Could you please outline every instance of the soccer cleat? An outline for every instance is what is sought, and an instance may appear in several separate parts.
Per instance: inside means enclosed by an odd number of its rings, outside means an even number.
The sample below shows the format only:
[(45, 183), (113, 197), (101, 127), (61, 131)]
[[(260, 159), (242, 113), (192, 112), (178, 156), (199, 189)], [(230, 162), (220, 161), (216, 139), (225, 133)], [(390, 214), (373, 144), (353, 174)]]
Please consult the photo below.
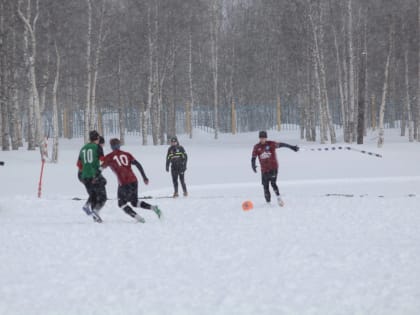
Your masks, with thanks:
[(161, 218), (162, 213), (160, 209), (159, 209), (157, 205), (155, 205), (150, 208), (155, 212), (159, 219)]
[(135, 220), (141, 223), (145, 223), (145, 219), (139, 215), (137, 213), (134, 218)]
[(92, 211), (89, 204), (87, 202), (82, 208), (82, 209), (86, 214), (87, 215), (92, 215)]
[(178, 192), (176, 192), (173, 194), (173, 198), (177, 198), (179, 196)]
[(281, 207), (283, 207), (285, 204), (281, 197), (279, 196), (277, 196), (278, 205)]

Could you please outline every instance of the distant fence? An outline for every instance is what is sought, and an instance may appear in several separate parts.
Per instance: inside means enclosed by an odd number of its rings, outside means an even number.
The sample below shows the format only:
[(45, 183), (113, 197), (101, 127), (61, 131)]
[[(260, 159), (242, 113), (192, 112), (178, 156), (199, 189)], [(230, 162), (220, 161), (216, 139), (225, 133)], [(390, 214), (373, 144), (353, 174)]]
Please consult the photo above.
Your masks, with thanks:
[[(276, 105), (242, 105), (236, 107), (236, 122), (237, 132), (246, 132), (266, 129), (268, 130), (277, 128), (276, 113)], [(192, 127), (212, 131), (214, 127), (214, 115), (213, 108), (206, 106), (195, 106), (192, 115)], [(281, 119), (282, 129), (298, 129), (300, 124), (299, 107), (292, 104), (282, 104), (282, 112)], [(106, 135), (119, 135), (119, 120), (118, 111), (110, 107), (101, 109), (103, 124), (103, 133)], [(127, 107), (125, 110), (125, 118), (126, 134), (131, 135), (141, 135), (141, 114), (138, 107)], [(82, 137), (84, 134), (84, 110), (77, 110), (69, 113), (70, 129), (71, 137)], [(227, 133), (231, 132), (231, 111), (230, 107), (222, 107), (218, 109), (219, 129), (220, 133)], [(181, 134), (186, 133), (186, 118), (184, 107), (179, 106), (176, 110), (176, 133)], [(46, 134), (51, 134), (52, 128), (52, 113), (46, 112), (44, 115), (44, 126)], [(385, 126), (388, 128), (400, 127), (400, 120), (388, 120)], [(61, 113), (59, 123), (60, 136), (63, 136), (63, 113)], [(164, 113), (162, 118), (164, 125), (168, 126), (168, 121), (167, 113)], [(334, 122), (338, 127), (342, 124), (337, 117)], [(151, 134), (150, 119), (147, 128), (149, 134)], [(334, 118), (340, 115), (333, 115)]]

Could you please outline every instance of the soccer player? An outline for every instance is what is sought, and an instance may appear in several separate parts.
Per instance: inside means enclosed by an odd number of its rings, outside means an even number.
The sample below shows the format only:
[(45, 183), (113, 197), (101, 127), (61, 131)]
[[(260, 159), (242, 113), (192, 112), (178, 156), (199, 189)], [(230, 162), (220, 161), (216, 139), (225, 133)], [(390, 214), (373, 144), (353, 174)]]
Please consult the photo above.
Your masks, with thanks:
[(106, 155), (103, 163), (102, 168), (110, 167), (117, 177), (119, 182), (118, 191), (118, 206), (126, 213), (135, 219), (139, 222), (144, 223), (145, 219), (138, 214), (133, 209), (133, 207), (138, 207), (154, 211), (159, 218), (161, 218), (162, 213), (157, 205), (151, 205), (143, 201), (138, 201), (138, 180), (132, 169), (132, 165), (135, 165), (139, 171), (145, 184), (148, 185), (149, 181), (141, 164), (133, 157), (131, 153), (120, 150), (121, 144), (120, 140), (116, 138), (110, 140), (110, 144), (112, 152)]
[(100, 164), (104, 157), (102, 146), (99, 145), (100, 137), (99, 133), (95, 130), (89, 131), (89, 138), (90, 142), (84, 145), (80, 151), (77, 163), (79, 170), (79, 179), (85, 186), (88, 193), (89, 197), (82, 209), (84, 210), (86, 214), (92, 216), (95, 222), (101, 223), (102, 221), (99, 215), (99, 211), (102, 209), (106, 202), (107, 196), (105, 187), (106, 183), (106, 179), (101, 175)]
[(297, 145), (294, 146), (284, 143), (267, 140), (267, 131), (259, 131), (259, 142), (253, 147), (251, 163), (252, 168), (255, 173), (257, 172), (256, 167), (256, 158), (258, 157), (261, 168), (262, 183), (264, 191), (264, 196), (267, 203), (270, 203), (271, 199), (271, 196), (269, 188), (270, 183), (277, 198), (279, 206), (284, 206), (284, 202), (281, 197), (279, 191), (278, 187), (276, 183), (277, 179), (278, 167), (278, 163), (276, 155), (276, 148), (286, 147), (296, 152), (300, 149)]
[(175, 137), (171, 137), (171, 144), (167, 151), (166, 162), (166, 171), (169, 172), (169, 167), (171, 164), (171, 173), (174, 190), (173, 198), (177, 198), (179, 196), (178, 191), (178, 177), (181, 184), (183, 191), (183, 196), (188, 196), (185, 180), (185, 176), (184, 174), (186, 170), (187, 166), (187, 154), (183, 146), (179, 145), (178, 139)]

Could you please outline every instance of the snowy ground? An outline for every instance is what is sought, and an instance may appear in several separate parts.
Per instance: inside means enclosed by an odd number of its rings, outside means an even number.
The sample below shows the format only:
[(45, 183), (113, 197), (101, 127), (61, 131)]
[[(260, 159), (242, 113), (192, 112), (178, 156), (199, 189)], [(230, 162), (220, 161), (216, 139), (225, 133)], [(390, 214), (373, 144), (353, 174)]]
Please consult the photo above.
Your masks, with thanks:
[[(277, 150), (280, 167), (278, 183), (286, 204), (284, 208), (264, 203), (259, 174), (252, 173), (250, 162), (251, 147), (257, 142), (257, 134), (223, 135), (216, 141), (208, 134), (198, 132), (192, 141), (180, 135), (180, 140), (189, 154), (187, 178), (190, 194), (189, 198), (148, 200), (159, 205), (164, 213), (164, 221), (159, 221), (155, 215), (144, 210), (138, 211), (147, 219), (145, 224), (136, 223), (116, 206), (116, 185), (114, 173), (105, 170), (109, 200), (102, 212), (104, 224), (96, 224), (81, 211), (82, 201), (72, 201), (73, 197), (87, 197), (83, 187), (77, 180), (75, 163), (82, 139), (61, 140), (60, 163), (46, 165), (41, 199), (36, 198), (40, 168), (40, 152), (0, 152), (0, 160), (7, 162), (0, 170), (0, 315), (36, 315), (114, 314), (133, 315), (262, 314), (289, 315), (320, 314), (418, 315), (420, 311), (420, 143), (409, 143), (398, 136), (398, 131), (387, 130), (385, 148), (376, 149), (374, 134), (369, 136), (366, 145), (353, 147), (381, 153), (382, 159), (351, 151), (320, 152), (308, 150), (320, 146), (299, 141), (297, 131), (277, 132), (269, 131), (269, 138), (299, 145), (306, 149), (296, 153), (284, 148)], [(140, 196), (166, 196), (172, 194), (170, 177), (164, 168), (167, 146), (141, 146), (138, 138), (130, 137), (123, 148), (133, 153), (143, 165), (150, 180), (149, 186), (140, 185)], [(241, 210), (243, 200), (252, 200), (255, 208), (247, 213)]]

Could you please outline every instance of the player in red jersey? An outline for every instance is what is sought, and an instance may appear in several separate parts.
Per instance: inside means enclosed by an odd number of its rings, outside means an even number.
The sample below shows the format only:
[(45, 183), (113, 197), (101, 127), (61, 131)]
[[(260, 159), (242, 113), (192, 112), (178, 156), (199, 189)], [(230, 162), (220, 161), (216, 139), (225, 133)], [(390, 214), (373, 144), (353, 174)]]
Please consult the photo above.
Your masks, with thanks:
[(299, 146), (294, 146), (284, 143), (272, 141), (267, 140), (267, 131), (259, 131), (259, 137), (260, 141), (254, 147), (252, 153), (251, 165), (254, 172), (257, 172), (256, 167), (256, 158), (258, 157), (261, 168), (262, 183), (264, 190), (264, 194), (266, 202), (270, 203), (271, 199), (271, 195), (269, 189), (270, 183), (277, 197), (278, 203), (280, 206), (284, 206), (284, 203), (280, 196), (279, 190), (276, 181), (277, 181), (278, 165), (276, 154), (276, 148), (286, 147), (296, 152), (299, 150)]
[(145, 222), (144, 218), (137, 214), (132, 207), (139, 207), (154, 211), (160, 219), (162, 213), (158, 206), (154, 205), (153, 206), (143, 201), (138, 201), (138, 180), (131, 167), (132, 165), (136, 166), (141, 174), (144, 183), (147, 185), (149, 181), (145, 173), (141, 164), (128, 152), (120, 150), (121, 143), (119, 139), (115, 138), (110, 140), (110, 144), (112, 152), (105, 156), (102, 168), (110, 167), (117, 177), (119, 182), (118, 191), (118, 206), (129, 215), (138, 221), (143, 223)]

